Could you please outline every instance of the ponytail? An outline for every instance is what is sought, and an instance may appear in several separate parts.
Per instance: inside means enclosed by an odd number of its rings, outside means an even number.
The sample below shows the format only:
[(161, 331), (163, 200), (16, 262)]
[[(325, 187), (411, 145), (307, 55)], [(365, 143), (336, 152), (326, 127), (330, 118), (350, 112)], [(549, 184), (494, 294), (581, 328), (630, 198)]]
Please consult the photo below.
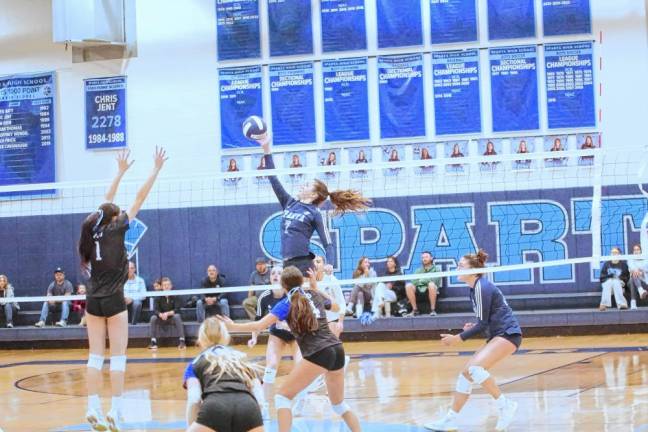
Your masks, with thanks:
[(301, 289), (304, 279), (300, 270), (294, 266), (289, 266), (284, 269), (281, 276), (281, 285), (286, 291), (294, 289), (290, 294), (290, 309), (287, 320), (289, 327), (297, 334), (301, 335), (315, 332), (318, 328), (318, 322), (312, 309), (311, 302), (306, 297)]
[(484, 250), (480, 249), (474, 254), (467, 254), (463, 257), (469, 264), (471, 268), (485, 268), (488, 257), (488, 254)]
[(315, 180), (313, 186), (316, 197), (312, 203), (317, 206), (329, 197), (335, 208), (334, 212), (337, 214), (341, 214), (352, 211), (362, 211), (367, 209), (371, 203), (371, 200), (364, 197), (359, 191), (351, 190), (339, 190), (331, 192), (330, 193), (325, 183), (319, 180)]

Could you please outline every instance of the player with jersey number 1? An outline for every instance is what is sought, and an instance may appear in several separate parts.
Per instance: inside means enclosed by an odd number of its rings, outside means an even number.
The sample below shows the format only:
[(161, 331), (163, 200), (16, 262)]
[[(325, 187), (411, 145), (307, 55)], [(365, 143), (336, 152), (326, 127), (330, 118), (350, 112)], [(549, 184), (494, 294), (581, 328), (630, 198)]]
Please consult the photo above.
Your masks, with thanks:
[[(80, 254), (82, 269), (89, 278), (87, 285), (86, 317), (89, 345), (89, 357), (87, 365), (87, 381), (88, 403), (86, 418), (94, 431), (120, 431), (121, 409), (121, 396), (123, 392), (126, 363), (126, 351), (128, 340), (128, 317), (123, 288), (128, 276), (128, 261), (124, 240), (130, 221), (134, 220), (155, 182), (159, 173), (167, 159), (164, 148), (156, 148), (153, 171), (137, 193), (135, 200), (127, 212), (123, 212), (113, 201), (122, 178), (133, 163), (128, 161), (130, 151), (121, 151), (117, 157), (118, 173), (105, 196), (105, 202), (95, 211), (86, 217), (82, 225), (78, 249)], [(112, 407), (104, 420), (99, 396), (105, 347), (106, 333), (110, 342), (110, 372), (112, 392)]]
[[(330, 192), (324, 182), (317, 180), (304, 184), (296, 199), (292, 197), (284, 188), (277, 176), (271, 175), (269, 180), (283, 210), (281, 221), (281, 252), (284, 268), (295, 265), (305, 276), (308, 269), (312, 269), (315, 256), (310, 250), (310, 240), (313, 232), (317, 231), (321, 242), (326, 252), (327, 263), (333, 263), (333, 246), (319, 209), (329, 197), (333, 205), (335, 214), (341, 214), (350, 211), (361, 211), (367, 209), (371, 202), (357, 191), (349, 190), (339, 190)], [(271, 151), (271, 140), (265, 124), (259, 117), (255, 117), (254, 123), (249, 119), (244, 122), (243, 131), (246, 137), (255, 140), (263, 147), (265, 164), (267, 169), (275, 169)]]

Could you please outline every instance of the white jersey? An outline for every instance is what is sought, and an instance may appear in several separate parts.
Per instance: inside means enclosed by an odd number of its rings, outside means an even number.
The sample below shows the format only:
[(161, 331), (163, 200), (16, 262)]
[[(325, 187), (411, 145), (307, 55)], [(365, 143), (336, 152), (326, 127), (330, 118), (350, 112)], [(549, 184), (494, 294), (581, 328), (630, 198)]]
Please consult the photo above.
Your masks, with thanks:
[(344, 318), (345, 308), (345, 299), (340, 285), (337, 281), (336, 277), (332, 275), (327, 275), (325, 274), (322, 281), (323, 282), (331, 283), (331, 285), (321, 288), (340, 308), (338, 312), (334, 312), (329, 310), (326, 311), (327, 321), (330, 322), (338, 320), (340, 317)]

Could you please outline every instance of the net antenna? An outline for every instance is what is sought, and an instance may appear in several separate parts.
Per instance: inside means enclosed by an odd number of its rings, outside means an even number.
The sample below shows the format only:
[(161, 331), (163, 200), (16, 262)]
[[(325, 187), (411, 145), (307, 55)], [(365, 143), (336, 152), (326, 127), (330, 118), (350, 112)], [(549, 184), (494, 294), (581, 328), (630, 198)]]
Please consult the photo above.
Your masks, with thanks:
[(602, 175), (604, 154), (602, 149), (598, 149), (599, 154), (594, 157), (594, 171), (592, 187), (593, 191), (592, 201), (591, 220), (592, 250), (592, 269), (596, 270), (600, 269), (601, 265), (602, 247), (601, 243), (602, 235), (601, 229), (602, 195)]

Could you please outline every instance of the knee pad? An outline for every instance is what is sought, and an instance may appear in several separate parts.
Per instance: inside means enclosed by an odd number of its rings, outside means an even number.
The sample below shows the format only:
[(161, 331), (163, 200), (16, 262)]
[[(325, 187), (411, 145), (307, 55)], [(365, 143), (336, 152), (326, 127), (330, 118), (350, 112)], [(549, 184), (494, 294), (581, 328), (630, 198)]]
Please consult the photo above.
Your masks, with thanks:
[(263, 383), (274, 384), (277, 373), (277, 370), (273, 368), (266, 367), (264, 371), (263, 379)]
[(350, 411), (350, 408), (348, 404), (344, 401), (340, 402), (342, 403), (336, 405), (332, 405), (333, 410), (337, 415), (342, 416), (348, 411)]
[(472, 390), (472, 384), (463, 374), (459, 374), (456, 384), (456, 389), (455, 387), (456, 392), (464, 394), (471, 394)]
[(89, 354), (87, 365), (88, 368), (93, 368), (98, 370), (101, 371), (104, 361), (104, 357), (99, 355), (93, 354)]
[(483, 383), (485, 381), (490, 377), (490, 373), (480, 366), (470, 366), (468, 369), (470, 375), (474, 383), (479, 384)]
[(121, 372), (125, 372), (126, 368), (126, 363), (127, 359), (126, 355), (122, 355), (118, 356), (111, 356), (110, 361), (110, 371)]
[(292, 407), (292, 400), (282, 395), (278, 394), (276, 395), (275, 396), (275, 407), (277, 410), (282, 409), (291, 409)]

